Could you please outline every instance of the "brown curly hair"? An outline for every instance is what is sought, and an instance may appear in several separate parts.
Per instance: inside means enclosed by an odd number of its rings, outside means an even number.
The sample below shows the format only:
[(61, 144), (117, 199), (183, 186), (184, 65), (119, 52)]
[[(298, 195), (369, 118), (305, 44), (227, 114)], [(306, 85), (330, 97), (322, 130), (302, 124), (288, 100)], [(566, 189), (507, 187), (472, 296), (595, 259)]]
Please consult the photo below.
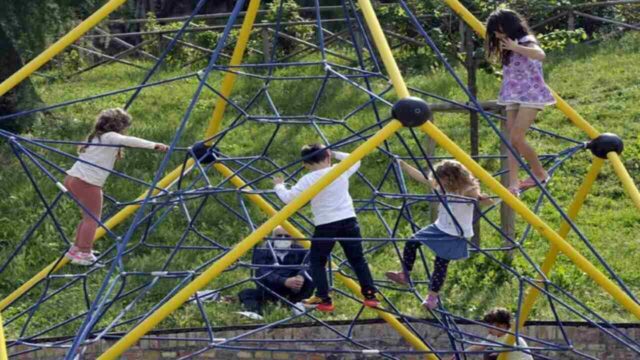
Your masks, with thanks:
[[(93, 139), (97, 137), (99, 141), (101, 136), (102, 135), (109, 132), (115, 132), (120, 133), (126, 129), (131, 125), (132, 119), (131, 115), (125, 110), (121, 108), (114, 108), (101, 111), (96, 120), (93, 131), (87, 136), (86, 144), (79, 146), (78, 151), (81, 153), (85, 151), (89, 146)], [(122, 148), (118, 150), (118, 158), (123, 158), (123, 153)]]
[(483, 318), (483, 322), (488, 324), (501, 325), (511, 326), (511, 312), (505, 308), (497, 307), (492, 309), (485, 314)]
[(464, 195), (468, 190), (479, 186), (478, 180), (459, 162), (454, 160), (443, 160), (435, 166), (435, 173), (429, 173), (429, 180), (435, 188), (439, 187), (439, 182), (443, 187), (445, 192), (461, 195)]

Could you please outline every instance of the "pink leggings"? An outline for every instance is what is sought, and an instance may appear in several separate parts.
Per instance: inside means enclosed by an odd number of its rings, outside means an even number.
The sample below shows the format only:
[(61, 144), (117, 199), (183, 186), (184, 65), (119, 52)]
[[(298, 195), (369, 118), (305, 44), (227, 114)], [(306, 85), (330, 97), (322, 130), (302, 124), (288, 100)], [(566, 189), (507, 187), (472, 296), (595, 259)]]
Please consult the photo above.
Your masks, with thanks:
[(76, 230), (76, 234), (75, 245), (80, 251), (87, 252), (91, 251), (98, 224), (93, 218), (101, 219), (102, 202), (103, 196), (101, 187), (90, 184), (76, 177), (71, 176), (67, 176), (64, 181), (64, 185), (70, 192), (93, 216), (89, 215), (85, 210), (81, 208), (82, 214), (82, 219)]

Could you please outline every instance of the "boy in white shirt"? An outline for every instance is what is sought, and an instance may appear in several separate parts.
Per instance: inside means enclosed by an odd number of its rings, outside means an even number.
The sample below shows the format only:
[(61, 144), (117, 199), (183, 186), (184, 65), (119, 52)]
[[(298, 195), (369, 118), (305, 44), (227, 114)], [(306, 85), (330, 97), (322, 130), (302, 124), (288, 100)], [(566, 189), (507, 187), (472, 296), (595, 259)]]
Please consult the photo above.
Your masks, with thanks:
[[(336, 242), (335, 238), (349, 238), (360, 239), (361, 235), (354, 208), (352, 199), (349, 193), (349, 177), (355, 174), (361, 163), (358, 162), (327, 186), (310, 201), (314, 220), (315, 229), (313, 239), (327, 239), (312, 241), (309, 258), (311, 275), (316, 286), (316, 295), (302, 302), (307, 307), (315, 307), (318, 311), (329, 312), (335, 309), (329, 294), (329, 287), (325, 268), (329, 256)], [(311, 172), (302, 177), (291, 189), (287, 189), (282, 177), (274, 177), (275, 190), (277, 195), (283, 202), (288, 203), (294, 199), (332, 169), (331, 157), (341, 160), (347, 157), (348, 153), (332, 152), (323, 145), (319, 144), (312, 144), (303, 146), (301, 153), (304, 167)], [(375, 296), (376, 292), (370, 270), (364, 255), (361, 241), (355, 240), (340, 240), (340, 244), (359, 281), (364, 299), (364, 305), (370, 307), (377, 307), (379, 303)]]
[[(486, 345), (474, 345), (467, 348), (466, 351), (482, 351), (488, 348), (496, 348), (500, 346), (495, 343), (506, 344), (507, 334), (511, 326), (511, 312), (503, 308), (493, 308), (483, 316), (483, 321), (494, 328), (488, 328), (489, 335), (487, 337)], [(506, 353), (506, 360), (533, 360), (532, 355), (521, 351), (512, 351)], [(493, 360), (497, 359), (500, 353), (496, 351), (495, 353), (486, 353), (483, 358)], [(518, 337), (518, 347), (525, 348), (528, 346), (524, 338)], [(450, 360), (455, 360), (455, 355), (451, 355)]]

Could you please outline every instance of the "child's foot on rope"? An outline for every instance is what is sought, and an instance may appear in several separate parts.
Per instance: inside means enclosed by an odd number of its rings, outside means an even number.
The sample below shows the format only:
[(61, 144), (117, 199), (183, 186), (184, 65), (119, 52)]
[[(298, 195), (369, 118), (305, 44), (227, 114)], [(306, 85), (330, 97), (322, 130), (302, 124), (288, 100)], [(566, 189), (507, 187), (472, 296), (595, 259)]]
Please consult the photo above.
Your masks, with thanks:
[(91, 252), (83, 252), (76, 248), (77, 247), (72, 247), (64, 256), (70, 260), (72, 264), (83, 266), (91, 266), (97, 263), (97, 259), (95, 255)]
[(409, 278), (408, 274), (403, 271), (390, 271), (385, 273), (385, 276), (390, 280), (394, 282), (402, 285), (406, 285), (409, 284)]
[(306, 308), (314, 308), (319, 311), (326, 312), (332, 312), (335, 308), (330, 297), (324, 298), (324, 299), (317, 296), (313, 296), (309, 298), (302, 301), (303, 306)]
[(436, 294), (431, 294), (431, 292), (423, 302), (422, 305), (429, 310), (433, 310), (438, 306), (439, 302), (439, 296)]
[[(530, 188), (538, 186), (537, 185), (535, 181), (532, 177), (530, 177), (525, 180), (520, 182), (518, 187), (520, 191), (524, 191)], [(538, 180), (543, 187), (550, 179), (550, 178), (548, 174), (544, 176), (542, 180)]]

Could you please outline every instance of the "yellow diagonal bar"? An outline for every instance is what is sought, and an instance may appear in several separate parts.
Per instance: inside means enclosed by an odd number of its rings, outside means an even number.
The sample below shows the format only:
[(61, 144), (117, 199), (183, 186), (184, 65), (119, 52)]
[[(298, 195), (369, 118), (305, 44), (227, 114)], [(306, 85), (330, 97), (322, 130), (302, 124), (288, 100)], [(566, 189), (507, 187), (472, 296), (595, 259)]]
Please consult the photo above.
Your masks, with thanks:
[[(574, 222), (579, 212), (597, 177), (601, 170), (604, 163), (603, 159), (595, 157), (591, 167), (576, 194), (567, 212), (567, 216)], [(527, 320), (540, 293), (537, 287), (531, 287), (527, 293), (521, 307), (518, 319), (519, 330), (521, 330)], [(539, 275), (537, 279), (538, 283), (542, 283), (549, 275), (552, 268), (556, 261), (559, 250), (557, 246), (552, 244), (541, 267), (541, 271), (545, 276)], [(566, 238), (571, 228), (567, 221), (563, 221), (558, 232), (559, 236)], [(506, 340), (506, 345), (511, 346), (515, 343), (515, 336), (510, 334)], [(499, 356), (498, 360), (506, 360), (507, 352), (502, 352)], [(515, 327), (511, 330), (515, 333)]]
[[(416, 349), (422, 351), (430, 351), (431, 349), (412, 332), (408, 329), (396, 318), (387, 312), (379, 310), (375, 310), (378, 316), (387, 322), (392, 327), (408, 342)], [(232, 183), (239, 188), (246, 188), (246, 183), (239, 177), (234, 174), (232, 170), (220, 163), (216, 163), (214, 166), (224, 177), (229, 178)], [(277, 211), (267, 202), (260, 195), (248, 193), (247, 197), (269, 216), (277, 215)], [(358, 283), (336, 271), (333, 275), (340, 281), (353, 293), (357, 296), (361, 297), (361, 289)], [(305, 238), (304, 234), (300, 231), (287, 220), (282, 225), (292, 237), (300, 239)], [(309, 241), (298, 241), (304, 247), (309, 249), (311, 244)], [(427, 354), (428, 358), (432, 360), (438, 359), (434, 354)]]
[(398, 97), (402, 99), (403, 98), (410, 96), (410, 94), (391, 50), (375, 12), (369, 0), (357, 0), (377, 49), (388, 73), (390, 79)]
[[(21, 296), (51, 273), (55, 272), (70, 262), (65, 256), (59, 261), (54, 261), (6, 297), (0, 301), (0, 311), (6, 309), (10, 304)], [(137, 205), (128, 205), (118, 212), (104, 223), (104, 226), (111, 230), (124, 221), (136, 211), (141, 206)], [(191, 158), (184, 166), (184, 170), (182, 166), (175, 169), (158, 182), (157, 188), (164, 189), (169, 188), (172, 184), (180, 175), (184, 171), (188, 171), (192, 167), (194, 162)], [(94, 239), (96, 241), (102, 238), (106, 233), (106, 229), (102, 227), (97, 229)], [(140, 201), (146, 197), (146, 192), (135, 200)], [(156, 194), (161, 190), (157, 189), (152, 194)]]
[(29, 76), (78, 39), (123, 4), (127, 0), (111, 0), (64, 36), (36, 57), (26, 64), (19, 70), (0, 84), (0, 96), (5, 94)]
[(495, 179), (465, 152), (451, 140), (431, 122), (427, 122), (420, 128), (459, 161), (482, 182), (486, 185), (517, 213), (523, 217), (541, 235), (546, 238), (570, 259), (578, 267), (595, 281), (598, 285), (612, 296), (623, 307), (640, 319), (640, 306), (614, 283), (601, 272), (548, 225), (505, 188), (502, 184)]
[(631, 198), (636, 207), (640, 210), (640, 193), (635, 185), (635, 184), (621, 160), (618, 154), (614, 152), (607, 153), (608, 160), (610, 161), (615, 171), (623, 185), (624, 189)]
[[(249, 5), (244, 19), (230, 63), (232, 67), (240, 64), (243, 58), (255, 20), (261, 1), (259, 0), (252, 0)], [(222, 81), (220, 92), (221, 96), (217, 99), (214, 110), (205, 134), (205, 139), (209, 138), (218, 132), (220, 124), (224, 114), (227, 104), (226, 98), (229, 98), (235, 82), (236, 74), (228, 71)]]
[[(2, 311), (13, 302), (36, 285), (49, 274), (58, 270), (70, 262), (66, 257), (58, 261), (53, 262), (39, 272), (9, 295), (0, 301), (0, 311)], [(247, 13), (244, 19), (239, 39), (234, 50), (234, 57), (236, 66), (241, 60), (236, 57), (243, 55), (246, 48), (248, 37), (242, 34), (250, 33), (252, 27), (255, 20), (255, 14)], [(187, 163), (183, 166), (179, 166), (163, 178), (157, 185), (158, 188), (166, 189), (177, 179), (184, 173), (188, 172), (194, 164), (193, 159), (189, 159)], [(137, 205), (129, 205), (118, 212), (105, 223), (106, 228), (112, 229), (131, 216), (140, 207)], [(208, 129), (204, 137), (205, 139), (210, 137), (218, 130), (222, 115), (216, 116), (215, 114), (211, 119)], [(99, 228), (96, 233), (94, 240), (95, 241), (103, 237), (106, 233), (105, 228)], [(249, 8), (256, 12), (259, 7), (260, 0), (251, 0)], [(146, 196), (146, 192), (135, 199), (138, 201), (143, 200)], [(231, 87), (233, 84), (233, 79), (229, 80), (225, 78)], [(222, 99), (218, 99), (217, 109)], [(222, 107), (227, 103), (222, 100)]]
[(208, 284), (264, 238), (277, 226), (281, 224), (307, 203), (324, 188), (394, 133), (402, 126), (398, 121), (394, 120), (357, 148), (346, 158), (337, 164), (327, 173), (290, 203), (283, 208), (250, 235), (242, 240), (221, 258), (210, 266), (206, 270), (150, 315), (99, 357), (100, 360), (115, 359), (164, 319), (186, 302), (194, 293)]
[(0, 316), (0, 360), (6, 360), (8, 359), (8, 355), (6, 345), (6, 341), (4, 333), (3, 325), (3, 321), (1, 315)]

